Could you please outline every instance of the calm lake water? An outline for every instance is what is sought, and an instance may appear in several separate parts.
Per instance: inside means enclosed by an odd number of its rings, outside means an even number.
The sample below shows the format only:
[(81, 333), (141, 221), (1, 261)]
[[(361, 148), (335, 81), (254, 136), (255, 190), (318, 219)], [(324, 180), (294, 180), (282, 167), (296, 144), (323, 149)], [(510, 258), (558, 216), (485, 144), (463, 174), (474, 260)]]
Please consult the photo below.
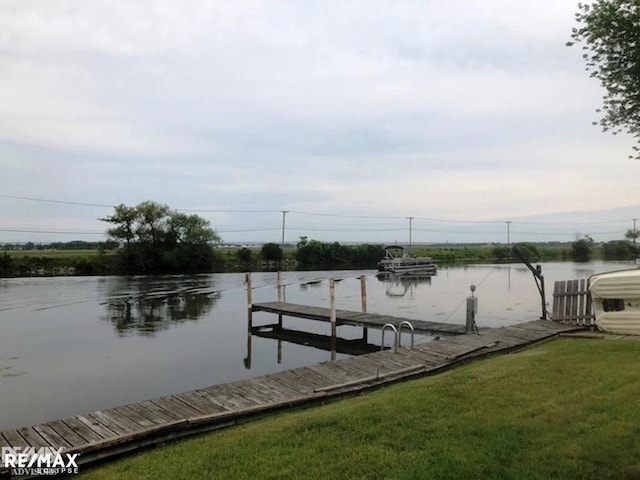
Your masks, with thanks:
[[(133, 277), (71, 277), (0, 279), (0, 430), (33, 424), (156, 397), (330, 360), (330, 351), (255, 336), (251, 336), (251, 359), (248, 358), (246, 293), (243, 274), (212, 274), (195, 276)], [(499, 327), (532, 320), (540, 317), (540, 300), (532, 275), (524, 265), (473, 265), (440, 269), (432, 279), (402, 283), (377, 280), (374, 271), (283, 272), (286, 301), (328, 307), (328, 277), (340, 279), (336, 286), (337, 308), (360, 310), (360, 275), (367, 275), (368, 311), (410, 318), (465, 324), (465, 302), (471, 284), (476, 284), (479, 309), (476, 319), (479, 327)], [(541, 264), (546, 281), (547, 302), (552, 302), (553, 281), (588, 277), (597, 272), (634, 267), (632, 263), (595, 262), (586, 264), (562, 263)], [(253, 302), (276, 301), (276, 273), (253, 273)], [(325, 335), (330, 335), (329, 324), (285, 317), (284, 327)], [(337, 329), (340, 337), (354, 340), (362, 335), (362, 329), (344, 326)], [(254, 325), (275, 323), (276, 315), (260, 313), (254, 315)], [(380, 332), (369, 331), (369, 342), (380, 345)], [(418, 342), (431, 341), (429, 337), (419, 337)]]

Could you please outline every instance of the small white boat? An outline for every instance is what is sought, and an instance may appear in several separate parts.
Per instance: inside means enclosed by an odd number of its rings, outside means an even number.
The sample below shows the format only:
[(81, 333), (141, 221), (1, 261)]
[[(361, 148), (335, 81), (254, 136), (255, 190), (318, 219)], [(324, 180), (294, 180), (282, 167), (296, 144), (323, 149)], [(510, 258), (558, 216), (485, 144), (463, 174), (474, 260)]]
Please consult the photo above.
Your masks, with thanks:
[(411, 256), (405, 252), (403, 247), (397, 246), (389, 246), (385, 248), (385, 256), (378, 264), (378, 275), (382, 276), (390, 274), (395, 276), (408, 275), (418, 275), (431, 276), (437, 274), (437, 263), (430, 257), (415, 257)]
[(609, 272), (592, 275), (589, 279), (589, 288), (594, 308), (595, 322), (598, 329), (610, 333), (630, 335), (640, 335), (640, 269)]

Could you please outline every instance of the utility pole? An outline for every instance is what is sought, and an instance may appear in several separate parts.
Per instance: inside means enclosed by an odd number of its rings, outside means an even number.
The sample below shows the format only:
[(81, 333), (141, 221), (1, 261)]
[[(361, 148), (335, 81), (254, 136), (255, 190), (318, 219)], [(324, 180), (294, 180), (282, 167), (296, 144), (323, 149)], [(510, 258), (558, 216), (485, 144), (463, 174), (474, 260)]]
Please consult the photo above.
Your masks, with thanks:
[(514, 222), (508, 220), (505, 222), (507, 225), (507, 245), (510, 251), (511, 248), (510, 245), (510, 224)]
[(406, 217), (409, 221), (409, 248), (413, 247), (412, 246), (412, 222), (415, 217), (411, 216), (407, 217)]
[(281, 247), (284, 248), (285, 236), (285, 230), (286, 214), (290, 212), (282, 209), (282, 232), (281, 243)]
[(633, 245), (635, 249), (636, 243), (637, 233), (636, 226), (637, 218), (634, 218), (633, 221)]

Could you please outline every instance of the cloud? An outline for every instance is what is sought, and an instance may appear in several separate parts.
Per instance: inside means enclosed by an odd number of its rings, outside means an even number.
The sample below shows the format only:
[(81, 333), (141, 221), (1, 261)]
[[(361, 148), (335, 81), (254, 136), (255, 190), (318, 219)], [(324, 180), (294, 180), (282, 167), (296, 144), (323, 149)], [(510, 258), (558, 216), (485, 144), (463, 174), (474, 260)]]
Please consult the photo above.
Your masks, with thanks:
[[(180, 208), (268, 211), (261, 213), (209, 213), (211, 220), (239, 231), (277, 226), (281, 210), (393, 217), (403, 226), (408, 215), (430, 218), (502, 221), (507, 218), (565, 211), (588, 211), (627, 205), (633, 196), (637, 164), (627, 159), (633, 139), (603, 135), (591, 125), (603, 91), (584, 71), (579, 51), (564, 47), (574, 23), (575, 5), (549, 0), (527, 3), (502, 0), (400, 1), (195, 1), (42, 1), (0, 2), (0, 171), (0, 191), (9, 195), (112, 204), (156, 200)], [(27, 210), (32, 225), (76, 229), (95, 227), (84, 211), (69, 206), (62, 216), (43, 203), (13, 202), (1, 227), (19, 224)], [(332, 230), (340, 217), (297, 218), (340, 239), (356, 238), (357, 234)], [(369, 220), (350, 223), (364, 231), (373, 224), (383, 230), (396, 227)]]

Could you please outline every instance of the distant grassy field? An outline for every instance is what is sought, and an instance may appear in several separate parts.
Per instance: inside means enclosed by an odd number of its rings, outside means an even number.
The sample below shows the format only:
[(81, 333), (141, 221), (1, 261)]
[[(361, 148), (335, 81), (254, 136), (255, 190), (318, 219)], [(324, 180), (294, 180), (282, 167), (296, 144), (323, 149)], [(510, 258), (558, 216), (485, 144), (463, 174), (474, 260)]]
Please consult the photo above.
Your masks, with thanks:
[(59, 258), (85, 258), (99, 255), (98, 254), (98, 250), (23, 250), (19, 251), (5, 251), (10, 257), (17, 258), (29, 257), (31, 258), (36, 257)]
[[(494, 260), (493, 246), (475, 245), (468, 246), (460, 245), (453, 246), (417, 246), (407, 250), (414, 256), (430, 256), (439, 261), (485, 261), (489, 262)], [(99, 255), (97, 250), (26, 250), (1, 252), (15, 258), (26, 257), (65, 258), (85, 258)], [(538, 249), (542, 259), (562, 259), (568, 257), (569, 249), (565, 245), (555, 247), (542, 247)], [(217, 248), (215, 252), (225, 259), (232, 259), (236, 258), (239, 248)], [(285, 259), (294, 259), (297, 249), (293, 247), (284, 247), (283, 252)], [(254, 258), (258, 257), (260, 253), (260, 247), (251, 247), (251, 251)], [(113, 251), (105, 251), (106, 255)], [(593, 253), (598, 253), (596, 248)]]
[(85, 472), (80, 478), (105, 480), (126, 479), (408, 479), (640, 479), (640, 424), (638, 420), (638, 399), (640, 395), (640, 341), (561, 339), (517, 353), (476, 362), (439, 375), (391, 386), (375, 392), (308, 410), (280, 414), (241, 426), (168, 445)]

